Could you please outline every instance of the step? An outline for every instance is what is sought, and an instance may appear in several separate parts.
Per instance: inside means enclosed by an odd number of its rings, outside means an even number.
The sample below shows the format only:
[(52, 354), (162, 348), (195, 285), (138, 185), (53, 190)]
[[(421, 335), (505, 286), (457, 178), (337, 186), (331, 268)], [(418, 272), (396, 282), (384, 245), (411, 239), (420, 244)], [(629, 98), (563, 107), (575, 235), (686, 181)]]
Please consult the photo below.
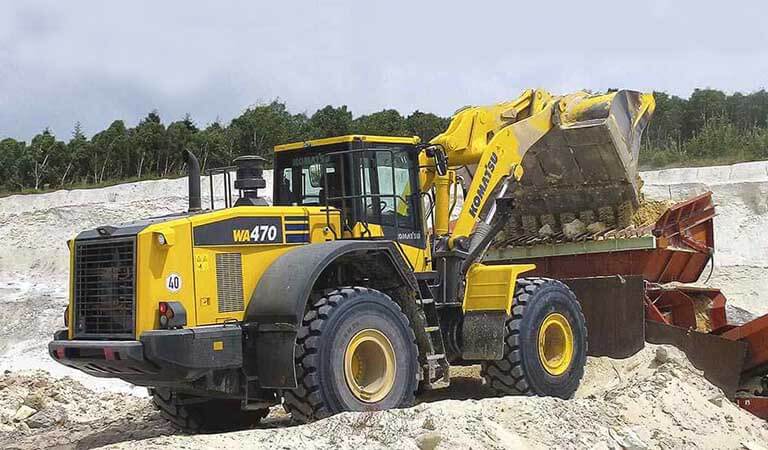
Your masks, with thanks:
[(440, 327), (438, 326), (426, 326), (424, 328), (427, 333), (435, 332), (440, 330)]

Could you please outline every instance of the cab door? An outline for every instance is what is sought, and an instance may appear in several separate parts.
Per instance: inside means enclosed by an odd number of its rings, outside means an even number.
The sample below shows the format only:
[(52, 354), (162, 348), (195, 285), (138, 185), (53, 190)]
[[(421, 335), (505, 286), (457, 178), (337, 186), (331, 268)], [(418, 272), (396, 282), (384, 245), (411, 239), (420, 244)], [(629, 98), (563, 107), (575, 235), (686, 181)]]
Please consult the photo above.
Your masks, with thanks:
[(362, 194), (364, 217), (367, 222), (381, 227), (384, 238), (399, 242), (404, 253), (413, 266), (415, 271), (429, 270), (428, 249), (422, 211), (421, 197), (418, 182), (418, 162), (415, 152), (408, 147), (398, 146), (374, 146), (359, 154), (356, 166), (360, 168), (357, 180), (359, 184), (358, 189)]

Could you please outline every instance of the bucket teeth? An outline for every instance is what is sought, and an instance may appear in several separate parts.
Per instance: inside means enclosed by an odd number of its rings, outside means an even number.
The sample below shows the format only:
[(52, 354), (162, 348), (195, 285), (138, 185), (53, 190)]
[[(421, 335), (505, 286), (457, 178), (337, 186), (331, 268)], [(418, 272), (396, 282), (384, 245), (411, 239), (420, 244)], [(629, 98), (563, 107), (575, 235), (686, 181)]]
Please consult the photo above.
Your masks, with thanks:
[(501, 234), (495, 241), (495, 247), (520, 244), (522, 238), (536, 237), (547, 240), (565, 241), (572, 240), (579, 240), (578, 237), (568, 237), (563, 232), (566, 225), (578, 219), (590, 230), (589, 225), (603, 232), (613, 230), (623, 230), (631, 226), (636, 208), (628, 201), (616, 207), (604, 206), (596, 209), (579, 211), (578, 215), (569, 211), (558, 214), (526, 215), (511, 214)]

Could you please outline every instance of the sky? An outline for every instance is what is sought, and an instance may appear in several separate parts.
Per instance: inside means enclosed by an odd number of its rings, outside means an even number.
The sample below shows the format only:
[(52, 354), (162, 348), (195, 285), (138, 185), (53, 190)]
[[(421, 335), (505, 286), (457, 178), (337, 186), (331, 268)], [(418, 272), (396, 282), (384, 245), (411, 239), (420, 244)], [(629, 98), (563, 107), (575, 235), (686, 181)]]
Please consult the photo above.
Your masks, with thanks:
[(312, 112), (328, 104), (347, 105), (357, 116), (391, 107), (406, 115), (417, 109), (447, 116), (464, 105), (492, 103), (516, 97), (524, 89), (532, 87), (563, 93), (583, 89), (627, 88), (647, 91), (657, 90), (687, 97), (696, 87), (748, 92), (768, 87), (768, 5), (762, 0), (720, 2), (694, 1), (527, 1), (290, 1), (69, 1), (0, 0), (0, 136), (28, 140), (47, 126), (62, 139), (68, 140), (77, 121), (89, 136), (121, 118), (131, 127), (155, 108), (167, 124), (189, 113), (200, 126), (219, 119), (226, 124), (249, 106), (280, 99), (294, 112)]

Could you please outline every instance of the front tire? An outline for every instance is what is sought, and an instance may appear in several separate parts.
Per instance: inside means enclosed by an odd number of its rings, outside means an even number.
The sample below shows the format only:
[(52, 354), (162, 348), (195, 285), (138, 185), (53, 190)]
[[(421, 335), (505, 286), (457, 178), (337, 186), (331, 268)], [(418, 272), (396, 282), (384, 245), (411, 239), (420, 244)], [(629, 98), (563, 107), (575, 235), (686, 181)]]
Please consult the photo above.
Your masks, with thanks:
[(326, 417), (344, 411), (368, 411), (410, 406), (414, 402), (419, 368), (415, 336), (407, 318), (396, 303), (386, 295), (376, 290), (359, 287), (336, 289), (312, 304), (305, 315), (297, 339), (295, 358), (298, 388), (284, 392), (284, 406), (294, 420), (304, 423)]
[(587, 331), (581, 307), (572, 291), (564, 284), (558, 281), (544, 278), (519, 278), (517, 282), (511, 315), (506, 322), (506, 333), (503, 359), (482, 363), (482, 374), (487, 384), (499, 395), (521, 394), (526, 395), (553, 396), (565, 399), (570, 398), (578, 387), (584, 372), (587, 349)]

